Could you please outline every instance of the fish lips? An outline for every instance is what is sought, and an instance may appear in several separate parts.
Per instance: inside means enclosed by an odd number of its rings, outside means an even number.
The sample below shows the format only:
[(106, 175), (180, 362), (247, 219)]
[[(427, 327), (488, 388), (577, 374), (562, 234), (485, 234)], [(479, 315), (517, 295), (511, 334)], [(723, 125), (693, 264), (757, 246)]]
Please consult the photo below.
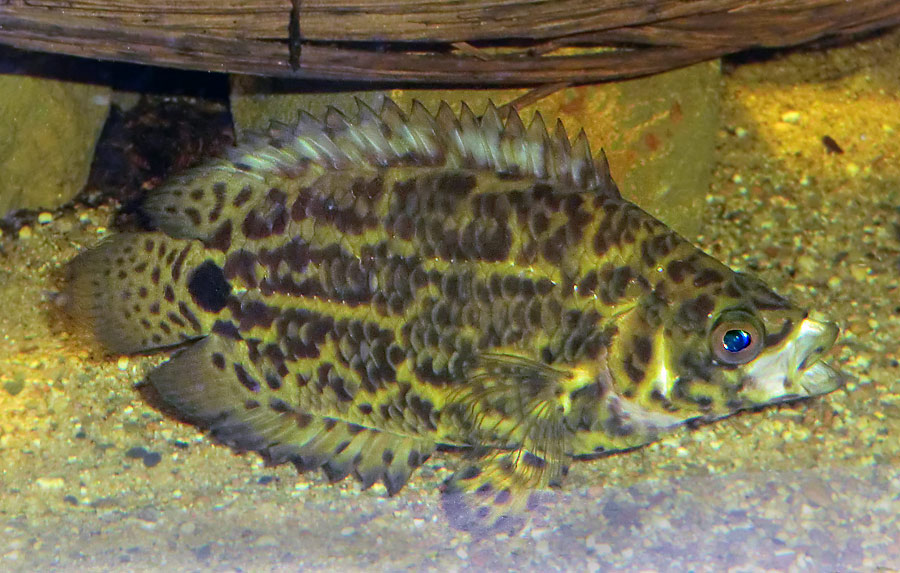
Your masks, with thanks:
[(769, 348), (755, 360), (747, 366), (742, 381), (741, 396), (756, 404), (764, 404), (826, 394), (844, 386), (848, 377), (821, 361), (822, 356), (833, 346), (839, 332), (838, 327), (832, 323), (818, 321), (806, 318), (791, 335), (781, 342), (777, 347)]

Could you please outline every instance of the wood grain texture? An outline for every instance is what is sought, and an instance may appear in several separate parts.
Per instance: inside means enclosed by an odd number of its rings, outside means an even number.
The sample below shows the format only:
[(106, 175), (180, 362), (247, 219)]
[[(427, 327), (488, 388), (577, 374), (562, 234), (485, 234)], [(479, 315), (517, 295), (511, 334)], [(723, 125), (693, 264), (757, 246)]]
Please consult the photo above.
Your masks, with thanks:
[(291, 0), (193, 0), (190, 4), (174, 0), (0, 0), (0, 42), (21, 48), (103, 59), (212, 71), (330, 79), (497, 85), (585, 82), (638, 76), (662, 71), (756, 46), (775, 47), (795, 45), (826, 36), (847, 35), (900, 24), (900, 2), (893, 0), (454, 0), (300, 0), (300, 61), (291, 66), (289, 47)]

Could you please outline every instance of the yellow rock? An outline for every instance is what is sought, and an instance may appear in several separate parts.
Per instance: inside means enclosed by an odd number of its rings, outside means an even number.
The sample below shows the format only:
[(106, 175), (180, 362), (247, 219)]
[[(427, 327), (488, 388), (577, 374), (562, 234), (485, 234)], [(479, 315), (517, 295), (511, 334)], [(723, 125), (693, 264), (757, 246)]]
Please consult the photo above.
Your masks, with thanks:
[(108, 111), (110, 88), (85, 84), (19, 75), (0, 75), (0, 215), (17, 208), (54, 208), (69, 200), (82, 189), (87, 179), (95, 145)]

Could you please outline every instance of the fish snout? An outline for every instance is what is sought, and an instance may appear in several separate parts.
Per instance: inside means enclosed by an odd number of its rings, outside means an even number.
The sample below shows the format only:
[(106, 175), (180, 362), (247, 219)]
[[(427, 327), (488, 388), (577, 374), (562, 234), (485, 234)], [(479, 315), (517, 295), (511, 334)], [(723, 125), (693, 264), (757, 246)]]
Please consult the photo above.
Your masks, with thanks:
[(795, 373), (795, 380), (805, 391), (807, 395), (812, 396), (826, 394), (844, 385), (845, 378), (842, 374), (820, 360), (833, 346), (839, 333), (839, 328), (833, 323), (805, 318), (799, 327), (794, 348), (792, 369)]

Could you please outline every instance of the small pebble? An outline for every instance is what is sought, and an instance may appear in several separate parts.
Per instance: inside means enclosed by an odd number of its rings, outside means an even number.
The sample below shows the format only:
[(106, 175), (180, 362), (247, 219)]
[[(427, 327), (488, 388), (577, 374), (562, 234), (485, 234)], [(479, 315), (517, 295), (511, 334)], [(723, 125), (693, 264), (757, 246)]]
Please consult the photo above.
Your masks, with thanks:
[(341, 535), (346, 537), (352, 535), (356, 533), (356, 531), (354, 527), (353, 527), (348, 526), (341, 529), (340, 534)]
[(158, 521), (160, 515), (158, 510), (152, 507), (146, 507), (139, 510), (135, 515), (139, 519), (146, 522), (152, 523)]
[(210, 558), (212, 551), (211, 544), (208, 543), (203, 545), (192, 550), (195, 556), (199, 560), (205, 560)]
[(37, 218), (38, 223), (44, 225), (51, 223), (53, 220), (53, 215), (49, 212), (40, 212)]
[(61, 489), (66, 485), (62, 477), (58, 477), (56, 478), (38, 478), (35, 482), (38, 487), (43, 490), (50, 490)]
[(789, 111), (781, 114), (781, 121), (787, 123), (792, 124), (796, 124), (800, 122), (801, 116), (800, 112), (796, 111)]
[(145, 448), (138, 446), (131, 448), (125, 452), (125, 457), (131, 459), (143, 459), (149, 452)]
[(180, 533), (183, 535), (189, 535), (193, 534), (196, 530), (196, 524), (189, 522), (183, 524), (180, 528)]
[(809, 255), (804, 254), (798, 257), (797, 262), (797, 266), (803, 273), (808, 275), (811, 274), (820, 266), (816, 260), (816, 259)]
[(853, 265), (850, 269), (851, 274), (854, 280), (858, 282), (862, 282), (865, 280), (869, 270), (865, 267), (860, 265)]
[(33, 235), (31, 227), (26, 225), (20, 228), (18, 234), (19, 239), (30, 239)]
[(146, 467), (150, 468), (155, 466), (159, 464), (161, 460), (161, 454), (157, 452), (148, 452), (143, 457), (143, 462)]
[(14, 396), (20, 393), (24, 388), (25, 384), (24, 380), (20, 379), (14, 379), (12, 380), (7, 380), (2, 383), (2, 387), (9, 395)]
[(263, 535), (255, 541), (254, 545), (258, 547), (273, 547), (278, 545), (278, 541), (276, 537), (272, 535)]
[(748, 130), (742, 127), (737, 127), (735, 130), (735, 135), (739, 138), (745, 138), (748, 134)]
[(128, 368), (129, 362), (129, 358), (124, 356), (120, 357), (117, 361), (117, 368), (121, 371), (126, 371)]
[(851, 162), (846, 165), (845, 169), (846, 173), (850, 176), (856, 176), (860, 171), (860, 167), (856, 164)]

